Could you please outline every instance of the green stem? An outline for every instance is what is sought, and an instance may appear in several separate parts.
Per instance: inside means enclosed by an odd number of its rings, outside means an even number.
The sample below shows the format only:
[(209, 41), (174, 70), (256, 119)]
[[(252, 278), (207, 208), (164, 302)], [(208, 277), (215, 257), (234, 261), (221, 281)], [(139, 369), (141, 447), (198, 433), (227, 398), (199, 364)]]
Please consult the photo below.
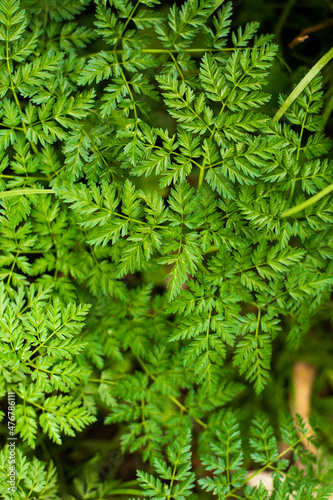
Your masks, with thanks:
[(224, 0), (216, 0), (212, 10), (212, 13), (220, 7), (224, 2)]
[[(158, 53), (156, 54), (163, 53), (178, 53), (181, 51), (174, 49), (142, 49), (141, 51), (144, 53)], [(184, 49), (184, 52), (189, 53), (200, 53), (208, 51), (221, 52), (221, 50), (219, 49), (199, 48), (186, 49), (188, 48)], [(233, 50), (235, 49), (231, 49), (229, 50)], [(225, 50), (224, 48), (223, 51)]]
[[(10, 82), (10, 84), (13, 96), (21, 117), (21, 120), (22, 128), (26, 137), (27, 137), (27, 128), (22, 118), (23, 116), (21, 105), (19, 101), (18, 97), (16, 93), (14, 84), (12, 76), (10, 61), (9, 52), (9, 37), (8, 28), (7, 26), (6, 48), (6, 57), (7, 69)], [(37, 156), (39, 154), (38, 150), (36, 146), (33, 142), (29, 141), (29, 143), (32, 149)]]
[(204, 164), (200, 166), (200, 173), (198, 183), (198, 188), (199, 190), (202, 186), (204, 178), (205, 169), (205, 165)]
[(48, 5), (45, 9), (44, 15), (43, 30), (43, 36), (42, 38), (43, 44), (45, 43), (46, 29), (48, 17), (49, 9)]
[(284, 25), (296, 1), (297, 0), (289, 0), (286, 4), (282, 12), (277, 24), (275, 31), (276, 38), (279, 39)]
[(200, 262), (197, 262), (197, 267), (205, 274), (209, 273), (208, 272), (207, 268)]
[(333, 46), (309, 71), (305, 76), (299, 83), (287, 98), (282, 105), (275, 115), (273, 120), (277, 121), (284, 115), (287, 110), (305, 88), (315, 77), (329, 62), (333, 57)]
[(136, 495), (143, 496), (144, 494), (144, 492), (139, 490), (132, 489), (128, 489), (124, 490), (120, 489), (119, 490), (115, 489), (110, 492), (112, 496), (117, 495), (119, 496), (124, 495)]
[(136, 10), (139, 6), (140, 4), (140, 0), (137, 1), (137, 2), (130, 13), (124, 25), (121, 33), (114, 47), (114, 51), (116, 51), (117, 48), (121, 39), (124, 34), (129, 23), (131, 21)]
[(99, 379), (87, 378), (88, 382), (94, 382), (101, 383), (105, 384), (116, 385), (117, 382), (104, 379)]
[(311, 206), (321, 199), (322, 198), (333, 191), (333, 184), (331, 184), (310, 198), (294, 207), (288, 210), (282, 214), (282, 217), (288, 217), (297, 213)]
[(332, 111), (333, 111), (333, 93), (329, 100), (322, 114), (323, 120), (324, 118), (324, 123), (326, 124)]
[(177, 461), (173, 468), (172, 476), (170, 486), (170, 490), (168, 495), (167, 500), (170, 500), (171, 498), (173, 486), (175, 479), (177, 469), (177, 465), (178, 463)]
[(217, 246), (213, 245), (209, 247), (206, 251), (206, 253), (209, 253), (218, 251), (219, 248)]
[[(188, 413), (189, 409), (181, 403), (173, 396), (169, 394), (169, 399), (180, 409), (182, 413)], [(137, 355), (136, 356), (136, 357), (142, 367), (149, 378), (150, 377), (153, 381), (157, 380), (155, 376), (149, 372), (142, 359)], [(207, 425), (203, 421), (198, 418), (194, 417), (192, 417), (197, 423), (205, 429), (207, 429)]]
[[(190, 48), (182, 49), (181, 51), (187, 53), (199, 54), (201, 53), (208, 52), (212, 53), (213, 52), (217, 53), (222, 52), (234, 52), (237, 48), (219, 48), (213, 49), (215, 48), (202, 47), (204, 48)], [(154, 54), (169, 54), (171, 53), (178, 54), (181, 50), (173, 49), (164, 49), (160, 48), (158, 49), (148, 48), (139, 50), (143, 53)], [(100, 55), (100, 52), (92, 53), (80, 56), (79, 59), (86, 59), (94, 57)], [(126, 52), (124, 49), (117, 49), (115, 50), (109, 50), (104, 52), (109, 53), (113, 54)], [(245, 50), (241, 47), (236, 50)], [(119, 64), (123, 64), (120, 61)]]
[[(305, 88), (323, 68), (327, 64), (333, 59), (333, 46), (309, 71), (287, 98), (273, 118), (273, 120), (278, 121)], [(331, 184), (307, 200), (292, 208), (283, 213), (281, 217), (288, 217), (297, 213), (311, 206), (328, 194), (333, 191), (333, 184)], [(299, 149), (298, 154), (299, 156)]]
[(26, 195), (45, 194), (49, 193), (54, 194), (54, 190), (52, 189), (42, 189), (27, 188), (23, 189), (15, 189), (13, 190), (0, 192), (0, 198), (6, 198), (15, 196)]
[[(26, 180), (20, 174), (14, 175), (0, 174), (0, 178), (5, 178), (19, 180)], [(30, 176), (29, 175), (28, 180), (34, 179), (32, 180), (37, 180), (46, 181), (48, 180), (47, 177), (34, 176)]]
[(273, 460), (265, 465), (261, 468), (257, 470), (252, 474), (246, 478), (243, 482), (242, 486), (239, 486), (234, 488), (226, 495), (226, 499), (231, 496), (234, 496), (234, 493), (242, 487), (243, 487), (250, 481), (261, 473), (265, 471), (266, 469), (270, 469), (273, 465), (276, 462), (280, 460), (291, 451), (294, 451), (297, 445), (302, 442), (302, 440), (312, 433), (310, 432), (312, 431), (308, 431), (300, 438), (299, 438), (295, 444), (290, 446), (283, 451), (277, 456), (275, 460)]

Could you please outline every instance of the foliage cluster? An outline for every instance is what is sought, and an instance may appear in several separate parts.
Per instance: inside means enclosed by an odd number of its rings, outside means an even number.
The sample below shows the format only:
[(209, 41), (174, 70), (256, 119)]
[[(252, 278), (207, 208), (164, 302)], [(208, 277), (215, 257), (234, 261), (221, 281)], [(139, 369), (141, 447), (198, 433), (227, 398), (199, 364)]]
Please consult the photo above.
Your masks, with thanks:
[[(0, 0), (0, 199), (1, 203), (0, 238), (0, 388), (3, 444), (7, 434), (6, 405), (8, 391), (16, 394), (17, 470), (15, 493), (8, 492), (8, 446), (0, 454), (0, 497), (4, 499), (73, 499), (148, 498), (171, 500), (226, 498), (266, 499), (269, 495), (263, 484), (251, 489), (247, 470), (274, 472), (274, 499), (329, 499), (327, 472), (302, 445), (307, 431), (301, 419), (281, 418), (274, 429), (263, 412), (254, 412), (244, 403), (242, 393), (257, 399), (269, 382), (274, 343), (283, 343), (283, 349), (299, 349), (318, 314), (328, 306), (332, 283), (332, 204), (329, 195), (290, 218), (283, 213), (333, 182), (333, 163), (327, 158), (331, 142), (323, 135), (321, 76), (314, 77), (279, 122), (260, 110), (272, 97), (265, 89), (278, 49), (273, 36), (259, 34), (256, 21), (231, 29), (232, 4), (214, 0), (189, 0), (169, 8), (157, 0), (97, 0), (93, 6), (88, 0)], [(65, 452), (99, 426), (110, 426), (116, 434), (103, 440), (98, 453), (86, 452), (84, 461), (71, 476)], [(98, 464), (106, 452), (118, 446), (127, 457), (134, 456), (137, 479), (101, 475)]]

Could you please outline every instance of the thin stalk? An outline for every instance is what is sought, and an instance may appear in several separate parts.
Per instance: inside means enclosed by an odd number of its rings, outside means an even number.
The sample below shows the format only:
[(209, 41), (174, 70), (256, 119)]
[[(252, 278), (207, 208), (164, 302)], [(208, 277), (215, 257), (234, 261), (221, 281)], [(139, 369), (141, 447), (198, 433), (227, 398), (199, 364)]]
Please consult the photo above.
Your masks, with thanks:
[[(309, 109), (309, 105), (308, 105), (305, 113), (304, 114), (303, 120), (302, 122), (300, 134), (299, 139), (299, 143), (297, 149), (296, 158), (296, 162), (300, 161), (299, 160), (303, 135), (307, 117), (308, 115)], [(293, 178), (292, 187), (291, 186), (290, 197), (290, 201), (292, 200), (294, 193), (297, 180), (298, 179)]]
[(280, 460), (291, 451), (294, 451), (297, 445), (302, 442), (303, 439), (310, 435), (310, 432), (308, 431), (299, 439), (297, 441), (292, 447), (292, 445), (287, 448), (278, 455), (275, 460), (273, 460), (261, 468), (255, 471), (252, 475), (247, 477), (244, 481), (242, 485), (243, 486), (233, 488), (226, 496), (225, 498), (227, 498), (231, 496), (234, 496), (234, 493), (242, 487), (243, 487), (250, 481), (261, 473), (265, 471), (266, 469), (270, 469), (273, 465), (276, 462)]
[(219, 248), (217, 246), (213, 245), (209, 247), (206, 251), (206, 253), (209, 253), (218, 251)]
[[(8, 25), (7, 27), (6, 48), (6, 59), (7, 69), (10, 81), (10, 85), (15, 102), (20, 114), (21, 118), (22, 128), (26, 137), (27, 137), (27, 130), (26, 125), (22, 119), (23, 115), (21, 105), (15, 90), (11, 69), (9, 51), (9, 38)], [(33, 151), (37, 154), (39, 153), (37, 148), (35, 144), (33, 142), (29, 141), (30, 144)]]
[[(273, 118), (273, 120), (277, 121), (284, 115), (287, 110), (305, 88), (315, 77), (333, 58), (333, 46), (309, 71), (287, 98)], [(283, 213), (281, 217), (288, 217), (297, 213), (311, 206), (328, 194), (333, 191), (333, 184), (331, 184), (318, 193), (307, 200)]]
[(120, 489), (119, 490), (115, 489), (110, 492), (112, 496), (117, 495), (117, 496), (128, 495), (136, 495), (143, 496), (144, 494), (145, 493), (141, 490), (129, 489), (124, 490)]
[[(181, 52), (189, 53), (198, 54), (206, 52), (214, 53), (223, 52), (231, 52), (237, 49), (232, 47), (230, 48), (218, 48), (214, 49), (214, 48), (203, 47), (201, 48), (188, 48), (180, 50), (174, 49), (164, 49), (160, 48), (156, 49), (150, 48), (144, 49), (140, 49), (140, 52), (144, 53), (153, 54), (171, 54), (169, 53), (177, 54)], [(98, 56), (101, 52), (92, 53), (80, 56), (79, 59), (86, 59)], [(125, 52), (125, 49), (118, 49), (114, 50), (110, 50), (104, 51), (106, 53), (114, 54), (121, 53)], [(245, 48), (240, 47), (236, 50), (244, 50)], [(119, 64), (123, 64), (120, 61)]]
[[(169, 394), (169, 399), (180, 409), (182, 413), (186, 413), (188, 412), (188, 408), (181, 403), (173, 396)], [(151, 373), (148, 370), (141, 358), (137, 355), (136, 356), (136, 357), (140, 364), (143, 369), (149, 378), (150, 377), (154, 382), (157, 378)], [(205, 429), (207, 429), (207, 424), (204, 423), (201, 419), (194, 417), (192, 417), (197, 423)]]
[[(17, 180), (25, 180), (19, 174), (15, 175), (0, 174), (0, 178), (5, 178)], [(31, 179), (44, 181), (48, 180), (47, 177), (34, 176), (30, 176), (29, 175), (28, 180), (32, 180)]]
[(303, 202), (288, 210), (282, 214), (282, 217), (288, 217), (297, 213), (311, 206), (321, 199), (322, 198), (333, 191), (333, 184), (331, 184), (310, 198)]
[(197, 267), (205, 274), (209, 273), (209, 272), (205, 266), (200, 262), (197, 262)]
[(273, 120), (277, 121), (284, 115), (287, 110), (305, 88), (315, 77), (330, 61), (333, 57), (333, 46), (309, 71), (290, 94), (284, 102), (273, 118)]
[(322, 114), (324, 121), (325, 126), (327, 122), (331, 113), (333, 110), (333, 94), (332, 94)]
[[(206, 166), (206, 158), (204, 158), (201, 165), (200, 170), (201, 168), (198, 183), (198, 190), (200, 189), (203, 183), (204, 177), (204, 173)], [(232, 92), (238, 87), (244, 78), (252, 68), (254, 65), (254, 63), (252, 63), (249, 69), (245, 71), (245, 72), (236, 83), (235, 82), (233, 87)], [(221, 108), (218, 116), (222, 115), (226, 106), (227, 106), (227, 100), (225, 100)], [(208, 130), (211, 132), (210, 139), (213, 137), (216, 131), (216, 126), (215, 124), (213, 130), (212, 130), (208, 126)], [(213, 167), (209, 164), (209, 168)]]
[(289, 0), (285, 5), (285, 6), (278, 21), (275, 31), (276, 38), (279, 39), (284, 25), (290, 13), (296, 2), (296, 0)]
[(45, 189), (35, 188), (37, 189), (31, 188), (26, 188), (22, 189), (12, 189), (14, 190), (0, 192), (0, 198), (6, 198), (15, 196), (26, 195), (44, 194), (51, 193), (49, 194), (53, 194), (56, 192), (52, 189)]
[(204, 178), (205, 169), (205, 165), (203, 164), (201, 165), (200, 166), (200, 173), (198, 183), (198, 188), (199, 190), (202, 186)]
[(168, 495), (167, 500), (170, 500), (171, 498), (173, 486), (175, 479), (177, 469), (178, 461), (177, 461), (173, 468), (171, 481), (170, 486), (170, 490)]

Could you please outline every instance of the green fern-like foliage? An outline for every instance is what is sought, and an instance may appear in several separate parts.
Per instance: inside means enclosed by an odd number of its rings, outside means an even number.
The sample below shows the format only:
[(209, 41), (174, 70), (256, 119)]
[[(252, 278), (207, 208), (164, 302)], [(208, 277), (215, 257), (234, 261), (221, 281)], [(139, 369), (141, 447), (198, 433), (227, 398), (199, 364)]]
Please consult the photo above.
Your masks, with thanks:
[[(332, 287), (332, 208), (329, 196), (294, 217), (282, 217), (287, 210), (333, 182), (333, 163), (326, 157), (331, 143), (323, 134), (321, 76), (316, 76), (294, 102), (280, 124), (260, 110), (272, 97), (265, 89), (278, 48), (272, 36), (258, 34), (259, 25), (253, 22), (231, 31), (232, 3), (209, 0), (188, 0), (170, 9), (157, 0), (108, 0), (92, 2), (75, 0), (0, 0), (0, 281), (0, 392), (5, 410), (7, 392), (16, 394), (16, 490), (8, 492), (8, 446), (0, 454), (0, 498), (53, 500), (60, 499), (152, 498), (170, 500), (226, 498), (264, 499), (269, 494), (263, 484), (251, 489), (247, 469), (274, 473), (274, 499), (329, 498), (330, 489), (302, 445), (308, 430), (289, 421), (282, 425), (277, 438), (265, 416), (253, 418), (249, 435), (243, 435), (244, 420), (237, 408), (242, 391), (262, 392), (269, 381), (275, 339), (296, 350), (311, 326), (316, 313), (326, 307)], [(82, 475), (70, 483), (63, 480), (60, 457), (46, 465), (47, 453), (97, 422), (118, 425), (122, 452), (142, 456), (136, 481), (120, 482), (113, 478), (101, 481), (94, 460), (88, 461)], [(1, 432), (5, 443), (7, 427), (3, 411)], [(286, 443), (286, 451), (279, 451), (279, 439)], [(300, 456), (304, 469), (295, 465)]]

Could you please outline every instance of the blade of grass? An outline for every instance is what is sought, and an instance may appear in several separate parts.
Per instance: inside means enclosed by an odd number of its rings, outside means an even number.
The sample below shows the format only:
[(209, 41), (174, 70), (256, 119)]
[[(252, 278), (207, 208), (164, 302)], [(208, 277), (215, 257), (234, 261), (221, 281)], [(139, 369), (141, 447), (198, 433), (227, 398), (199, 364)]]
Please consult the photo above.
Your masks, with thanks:
[[(305, 76), (299, 83), (287, 98), (282, 105), (272, 120), (278, 121), (284, 114), (290, 106), (297, 98), (304, 89), (310, 82), (333, 57), (333, 46), (309, 71)], [(333, 190), (333, 184), (331, 184), (312, 197), (298, 205), (290, 209), (283, 214), (282, 213), (282, 217), (287, 217), (295, 214), (299, 212), (312, 205), (328, 194)]]
[(333, 191), (333, 184), (331, 184), (319, 192), (315, 195), (303, 202), (288, 210), (282, 214), (282, 217), (287, 217), (295, 214), (311, 206), (328, 194)]
[(294, 6), (296, 2), (296, 0), (289, 0), (285, 5), (285, 6), (278, 21), (275, 31), (276, 38), (279, 40), (281, 35), (281, 32), (290, 13)]
[(290, 94), (284, 102), (273, 118), (273, 120), (278, 121), (284, 114), (290, 106), (296, 99), (304, 89), (312, 80), (330, 61), (333, 57), (333, 46), (309, 71), (304, 77)]

